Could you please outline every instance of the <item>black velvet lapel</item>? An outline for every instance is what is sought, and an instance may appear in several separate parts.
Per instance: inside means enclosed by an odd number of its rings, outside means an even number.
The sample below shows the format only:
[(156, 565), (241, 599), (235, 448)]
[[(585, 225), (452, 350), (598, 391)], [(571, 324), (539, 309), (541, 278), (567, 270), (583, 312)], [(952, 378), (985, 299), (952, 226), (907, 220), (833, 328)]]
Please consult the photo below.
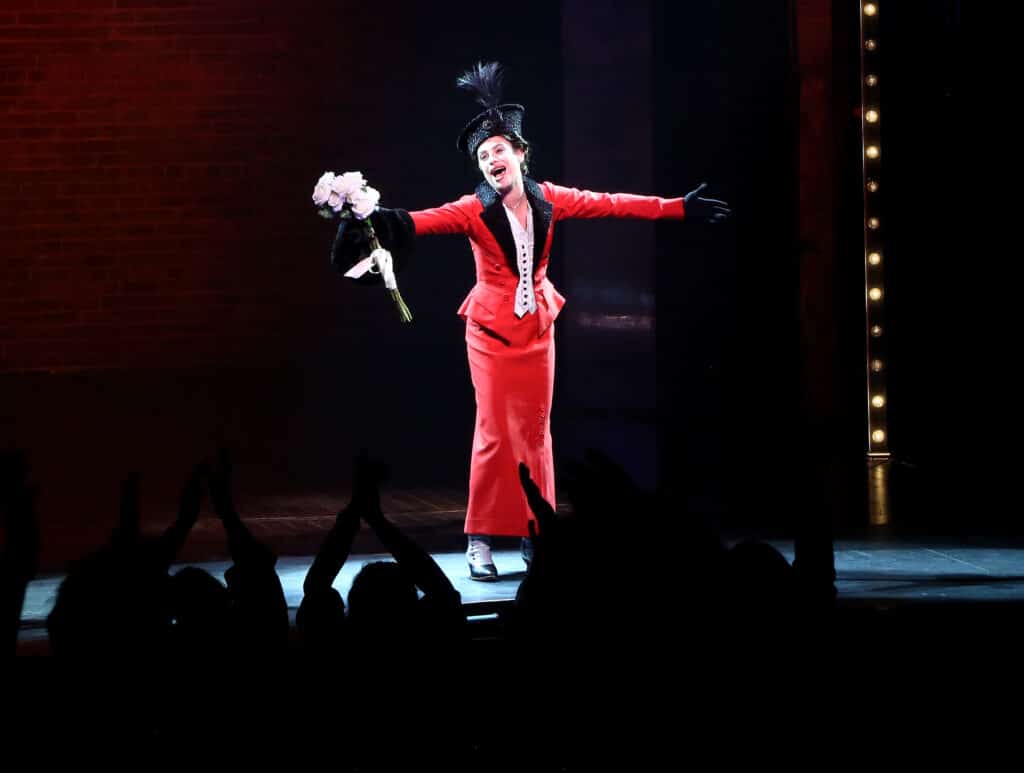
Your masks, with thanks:
[(485, 208), (480, 214), (480, 218), (495, 238), (503, 251), (507, 263), (514, 275), (518, 276), (518, 269), (516, 259), (514, 238), (506, 216), (502, 209), (501, 199), (493, 189), (486, 183), (481, 183), (476, 190), (476, 195)]
[[(516, 258), (514, 238), (506, 215), (502, 210), (501, 200), (492, 187), (486, 183), (481, 183), (476, 189), (475, 194), (485, 209), (479, 216), (500, 245), (511, 270), (518, 278), (519, 272)], [(539, 264), (552, 218), (552, 205), (543, 198), (543, 193), (539, 185), (529, 178), (524, 178), (524, 187), (532, 208), (534, 231), (534, 271)]]
[(529, 199), (533, 213), (534, 237), (534, 271), (536, 271), (542, 257), (552, 219), (553, 205), (544, 198), (540, 186), (530, 178), (524, 178), (525, 189)]

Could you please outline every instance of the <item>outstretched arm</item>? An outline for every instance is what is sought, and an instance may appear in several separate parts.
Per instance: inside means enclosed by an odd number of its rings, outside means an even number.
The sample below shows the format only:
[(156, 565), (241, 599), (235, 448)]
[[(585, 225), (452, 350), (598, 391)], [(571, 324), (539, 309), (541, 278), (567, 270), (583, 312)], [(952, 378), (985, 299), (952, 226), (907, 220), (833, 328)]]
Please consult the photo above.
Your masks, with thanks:
[(547, 182), (542, 184), (546, 199), (554, 205), (554, 215), (556, 219), (617, 217), (626, 218), (657, 219), (665, 218), (680, 219), (684, 217), (683, 198), (668, 199), (654, 196), (646, 196), (624, 193), (604, 193), (565, 187)]
[[(331, 265), (342, 273), (371, 254), (374, 248), (370, 229), (366, 223), (372, 224), (372, 231), (381, 246), (393, 255), (396, 273), (402, 271), (410, 258), (414, 248), (415, 228), (410, 214), (402, 209), (378, 208), (365, 222), (349, 217), (340, 220), (331, 252)], [(375, 284), (381, 281), (380, 274), (368, 274), (354, 281), (363, 284)]]
[[(395, 273), (400, 273), (408, 263), (414, 250), (416, 238), (424, 235), (467, 233), (470, 226), (470, 215), (475, 201), (474, 197), (466, 196), (459, 200), (434, 208), (409, 212), (400, 208), (391, 209), (378, 207), (366, 221), (349, 218), (341, 218), (331, 252), (331, 264), (339, 271), (344, 272), (370, 255), (374, 248), (373, 235), (382, 247), (390, 252), (395, 260)], [(380, 274), (366, 274), (353, 280), (361, 284), (375, 284), (381, 281)], [(372, 225), (373, 234), (367, 224)]]
[(614, 217), (648, 219), (687, 219), (691, 220), (724, 219), (730, 212), (724, 201), (705, 199), (699, 196), (707, 184), (702, 185), (684, 197), (676, 198), (666, 198), (623, 193), (603, 193), (564, 187), (546, 181), (542, 186), (546, 199), (552, 202), (556, 219)]
[(478, 208), (477, 201), (474, 196), (465, 196), (456, 201), (448, 203), (435, 208), (413, 211), (408, 213), (413, 222), (416, 236), (439, 234), (448, 234), (465, 233), (469, 231), (472, 213)]

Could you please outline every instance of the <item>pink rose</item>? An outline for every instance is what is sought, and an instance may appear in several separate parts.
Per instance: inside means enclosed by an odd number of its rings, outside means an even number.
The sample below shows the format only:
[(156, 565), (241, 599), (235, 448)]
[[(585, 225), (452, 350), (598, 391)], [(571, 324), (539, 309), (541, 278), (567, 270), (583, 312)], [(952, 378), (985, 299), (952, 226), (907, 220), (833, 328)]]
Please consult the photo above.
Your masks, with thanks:
[(347, 172), (334, 178), (331, 183), (330, 189), (336, 193), (344, 199), (350, 199), (353, 194), (365, 186), (366, 182), (360, 172)]
[(340, 212), (345, 203), (345, 199), (338, 194), (332, 191), (329, 195), (327, 201), (328, 205), (336, 212)]
[(365, 186), (354, 193), (350, 195), (349, 199), (352, 205), (353, 212), (358, 219), (365, 219), (375, 210), (380, 198), (379, 192), (375, 189), (369, 186)]
[(313, 202), (316, 206), (321, 206), (327, 202), (331, 191), (331, 184), (335, 178), (334, 172), (325, 172), (318, 181), (316, 185), (312, 196)]

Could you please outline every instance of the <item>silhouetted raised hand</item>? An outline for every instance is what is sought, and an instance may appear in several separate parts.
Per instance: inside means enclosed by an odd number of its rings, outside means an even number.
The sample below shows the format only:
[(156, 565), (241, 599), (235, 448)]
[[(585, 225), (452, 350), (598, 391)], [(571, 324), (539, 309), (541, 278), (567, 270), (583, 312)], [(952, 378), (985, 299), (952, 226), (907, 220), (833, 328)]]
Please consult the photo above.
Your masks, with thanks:
[(214, 508), (225, 528), (233, 563), (225, 573), (228, 589), (231, 595), (236, 638), (240, 646), (258, 649), (278, 650), (287, 647), (289, 632), (287, 602), (275, 566), (277, 557), (269, 547), (255, 539), (236, 511), (231, 486), (232, 467), (229, 455), (224, 450), (209, 476), (209, 490)]
[(563, 641), (574, 632), (580, 635), (585, 635), (579, 619), (586, 617), (587, 611), (581, 602), (587, 594), (579, 594), (577, 590), (579, 583), (583, 582), (585, 568), (580, 559), (580, 534), (576, 517), (560, 518), (550, 504), (543, 498), (526, 465), (520, 462), (519, 469), (520, 481), (531, 509), (536, 518), (536, 529), (530, 524), (535, 553), (526, 577), (517, 589), (515, 613), (510, 620), (512, 635), (534, 640)]
[(121, 486), (118, 522), (111, 536), (110, 545), (114, 552), (121, 553), (135, 549), (140, 539), (140, 510), (139, 503), (141, 475), (134, 471), (123, 480)]
[(296, 626), (307, 649), (325, 655), (337, 655), (339, 648), (345, 644), (346, 630), (345, 603), (333, 584), (348, 558), (354, 541), (361, 525), (360, 510), (354, 499), (337, 514), (335, 522), (308, 571), (303, 584), (304, 595), (296, 616)]
[(316, 595), (332, 589), (334, 582), (349, 556), (352, 545), (361, 525), (359, 509), (350, 503), (337, 514), (335, 524), (327, 535), (304, 580), (303, 587), (305, 595)]
[[(518, 467), (521, 484), (524, 490), (529, 505), (537, 521), (537, 533), (533, 536), (541, 536), (553, 528), (557, 519), (556, 511), (542, 496), (539, 489), (533, 481), (528, 466), (524, 463), (520, 462)], [(535, 527), (531, 523), (531, 530)]]
[(47, 621), (51, 646), (57, 655), (148, 658), (162, 655), (168, 643), (171, 626), (168, 567), (169, 561), (162, 537), (143, 540), (140, 529), (139, 495), (140, 477), (133, 473), (122, 483), (118, 521), (107, 544), (75, 563), (59, 587), (56, 601)]
[(353, 504), (358, 507), (362, 517), (416, 585), (426, 596), (455, 598), (459, 596), (451, 582), (434, 560), (431, 555), (384, 517), (379, 503), (379, 486), (388, 477), (387, 469), (383, 464), (370, 462), (364, 458), (356, 461), (356, 484)]
[(622, 467), (600, 452), (587, 450), (584, 461), (563, 465), (569, 471), (567, 485), (573, 512), (566, 517), (557, 517), (551, 505), (543, 500), (525, 465), (520, 465), (520, 478), (528, 501), (538, 521), (535, 559), (517, 594), (517, 614), (521, 634), (535, 639), (558, 640), (572, 644), (585, 641), (622, 643), (642, 617), (638, 602), (653, 574), (659, 570), (636, 545), (659, 537), (653, 496), (639, 488)]
[(199, 516), (203, 490), (203, 480), (209, 473), (208, 465), (200, 464), (193, 469), (183, 486), (179, 499), (179, 506), (176, 520), (161, 536), (161, 559), (166, 569), (176, 559)]
[[(380, 507), (379, 487), (388, 477), (387, 467), (382, 463), (370, 461), (364, 453), (356, 459), (352, 505), (388, 551), (394, 556), (397, 566), (378, 562), (364, 567), (353, 583), (349, 596), (350, 618), (359, 630), (371, 626), (381, 631), (392, 629), (393, 625), (414, 625), (420, 637), (436, 641), (456, 639), (463, 635), (465, 621), (461, 607), (461, 596), (430, 554), (384, 517)], [(389, 620), (385, 616), (401, 616), (407, 614), (414, 616), (407, 621)], [(423, 597), (416, 602), (416, 588), (423, 592)]]
[(232, 489), (232, 463), (228, 451), (222, 450), (209, 475), (209, 490), (214, 510), (224, 526), (232, 557), (236, 565), (254, 563), (263, 564), (276, 562), (276, 557), (269, 548), (256, 540), (242, 521), (235, 507)]
[(542, 574), (549, 565), (549, 557), (552, 552), (557, 552), (557, 542), (560, 536), (559, 529), (560, 521), (554, 508), (545, 500), (536, 484), (531, 478), (530, 471), (525, 463), (520, 462), (518, 470), (521, 484), (531, 510), (536, 520), (528, 523), (534, 554), (528, 570), (528, 578)]

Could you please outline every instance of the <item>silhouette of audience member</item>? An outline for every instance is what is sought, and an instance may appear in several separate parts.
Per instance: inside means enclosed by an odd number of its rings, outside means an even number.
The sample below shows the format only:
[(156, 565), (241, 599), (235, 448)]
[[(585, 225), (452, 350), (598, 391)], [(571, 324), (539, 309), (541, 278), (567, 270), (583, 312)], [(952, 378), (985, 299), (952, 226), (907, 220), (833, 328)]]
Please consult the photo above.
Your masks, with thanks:
[[(540, 495), (525, 466), (520, 467), (521, 483), (537, 520), (536, 557), (517, 593), (512, 634), (544, 640), (562, 639), (602, 646), (643, 649), (664, 642), (667, 626), (678, 630), (710, 624), (705, 640), (715, 639), (720, 621), (751, 626), (775, 620), (781, 624), (795, 621), (798, 601), (793, 570), (782, 554), (766, 543), (746, 542), (728, 550), (720, 537), (703, 518), (690, 515), (676, 503), (640, 489), (622, 468), (599, 451), (588, 450), (582, 463), (564, 464), (571, 513), (560, 517)], [(670, 540), (671, 551), (658, 550), (658, 540)]]
[[(650, 627), (650, 615), (665, 614), (671, 609), (657, 609), (670, 601), (659, 586), (659, 581), (671, 581), (672, 595), (680, 591), (679, 580), (664, 564), (651, 560), (649, 542), (659, 530), (661, 514), (655, 498), (635, 485), (622, 468), (597, 451), (588, 451), (584, 462), (564, 464), (571, 513), (561, 518), (542, 497), (524, 465), (520, 466), (520, 480), (537, 521), (534, 560), (517, 594), (514, 633), (532, 638), (565, 640), (615, 646), (643, 639), (645, 626)], [(686, 553), (685, 546), (676, 545), (677, 555)]]
[(0, 453), (0, 528), (3, 534), (0, 553), (0, 622), (4, 644), (10, 654), (16, 652), (23, 603), (27, 586), (36, 573), (39, 554), (39, 532), (34, 509), (35, 490), (28, 484), (28, 465), (23, 453)]
[(208, 572), (198, 567), (186, 566), (170, 577), (170, 601), (173, 624), (172, 647), (175, 654), (187, 658), (200, 655), (220, 656), (234, 651), (235, 645), (234, 633), (231, 626), (232, 618), (231, 593), (219, 580)]
[(233, 563), (225, 573), (226, 586), (200, 567), (185, 567), (170, 578), (170, 600), (173, 617), (173, 642), (176, 653), (185, 657), (201, 654), (223, 655), (245, 653), (253, 650), (279, 652), (287, 648), (290, 631), (286, 600), (275, 568), (276, 556), (268, 547), (255, 539), (236, 511), (231, 490), (232, 467), (228, 453), (222, 450), (217, 465), (210, 469), (202, 465), (202, 471), (207, 480), (214, 510), (224, 526)]
[(725, 563), (725, 580), (726, 592), (723, 600), (726, 612), (734, 621), (743, 625), (770, 624), (780, 626), (796, 623), (794, 616), (798, 597), (793, 567), (777, 549), (765, 542), (753, 540), (744, 540), (732, 546), (728, 551)]
[(225, 573), (231, 613), (231, 630), (239, 652), (258, 651), (282, 652), (288, 648), (290, 629), (287, 602), (276, 568), (277, 556), (269, 547), (256, 539), (242, 521), (235, 508), (231, 488), (232, 467), (228, 454), (222, 451), (218, 463), (209, 474), (209, 489), (213, 508), (224, 526), (233, 563)]
[(346, 607), (341, 595), (332, 585), (348, 558), (360, 526), (360, 509), (354, 497), (352, 501), (338, 513), (335, 523), (325, 538), (318, 553), (306, 574), (303, 585), (303, 597), (296, 615), (296, 624), (302, 645), (308, 651), (329, 656), (337, 654), (342, 647), (347, 646), (347, 630)]
[[(269, 548), (255, 540), (235, 511), (230, 486), (231, 466), (224, 453), (212, 471), (202, 464), (194, 469), (183, 487), (176, 520), (157, 538), (143, 538), (139, 525), (139, 477), (132, 476), (122, 484), (120, 518), (108, 544), (74, 564), (60, 587), (47, 623), (51, 646), (57, 655), (146, 657), (150, 655), (222, 650), (225, 645), (236, 651), (286, 649), (290, 630), (285, 597), (275, 569), (276, 557)], [(233, 562), (225, 574), (227, 587), (200, 568), (185, 568), (172, 577), (168, 572), (199, 516), (203, 479), (207, 477), (212, 503), (225, 528)]]
[(58, 590), (56, 601), (47, 621), (51, 647), (56, 655), (109, 657), (119, 655), (130, 658), (164, 654), (167, 648), (172, 621), (168, 570), (199, 514), (201, 469), (197, 468), (191, 474), (182, 491), (177, 519), (160, 537), (144, 539), (139, 530), (139, 476), (131, 476), (122, 483), (120, 518), (109, 543), (74, 564)]
[[(521, 482), (536, 519), (535, 559), (518, 591), (510, 633), (540, 643), (588, 644), (592, 651), (604, 649), (611, 654), (644, 651), (653, 663), (683, 641), (694, 650), (692, 656), (717, 656), (715, 646), (748, 647), (756, 639), (759, 651), (782, 653), (796, 643), (807, 625), (819, 621), (820, 603), (810, 607), (793, 567), (778, 549), (763, 541), (745, 540), (728, 549), (705, 523), (637, 487), (620, 466), (598, 452), (588, 450), (584, 463), (565, 465), (571, 514), (560, 518), (542, 497), (524, 465), (520, 466)], [(672, 531), (671, 562), (652, 560), (651, 542)], [(699, 636), (686, 637), (686, 630), (701, 631)]]
[[(296, 619), (305, 641), (312, 649), (323, 649), (330, 642), (340, 642), (347, 636), (353, 644), (361, 646), (385, 644), (424, 645), (455, 642), (464, 639), (466, 633), (460, 595), (431, 556), (384, 517), (380, 505), (379, 487), (388, 474), (385, 465), (367, 460), (365, 454), (356, 458), (352, 500), (339, 516), (308, 573), (304, 585), (305, 595)], [(349, 593), (348, 618), (344, 620), (344, 605), (332, 584), (347, 558), (361, 519), (372, 529), (381, 543), (395, 558), (395, 562), (373, 562), (365, 565), (356, 576)]]

